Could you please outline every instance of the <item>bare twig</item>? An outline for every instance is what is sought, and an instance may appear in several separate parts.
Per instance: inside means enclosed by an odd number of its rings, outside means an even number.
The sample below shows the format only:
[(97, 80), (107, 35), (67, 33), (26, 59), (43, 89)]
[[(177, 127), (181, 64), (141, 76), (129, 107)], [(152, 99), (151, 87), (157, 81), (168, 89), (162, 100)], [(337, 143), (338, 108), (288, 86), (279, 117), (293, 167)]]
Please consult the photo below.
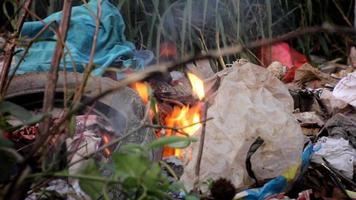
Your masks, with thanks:
[[(60, 39), (56, 42), (56, 47), (53, 58), (52, 57), (51, 67), (48, 74), (48, 81), (47, 81), (44, 95), (43, 112), (48, 113), (53, 109), (53, 105), (55, 90), (57, 82), (60, 62), (63, 54), (64, 45)], [(58, 34), (63, 41), (65, 42), (70, 21), (72, 6), (72, 0), (65, 0), (63, 7), (63, 15), (59, 29)], [(41, 134), (49, 133), (48, 132), (50, 125), (51, 119), (50, 117), (46, 117), (43, 122), (41, 126)], [(38, 144), (34, 146), (41, 145), (42, 144)]]
[(184, 105), (184, 104), (177, 100), (166, 98), (161, 97), (160, 99), (163, 101), (175, 104), (181, 107), (185, 106)]
[(18, 37), (19, 35), (26, 18), (28, 14), (26, 11), (26, 9), (27, 9), (31, 6), (32, 0), (26, 0), (22, 8), (23, 8), (24, 12), (23, 13), (18, 21), (15, 32), (12, 39), (11, 39), (10, 43), (6, 49), (5, 56), (4, 64), (3, 65), (0, 76), (0, 92), (1, 98), (3, 98), (5, 94), (5, 87), (8, 74), (9, 73), (13, 57), (13, 53), (16, 47), (16, 43), (15, 41)]
[(175, 63), (166, 63), (158, 64), (147, 67), (143, 70), (133, 74), (131, 74), (116, 84), (115, 87), (106, 90), (92, 98), (88, 101), (82, 104), (76, 106), (62, 118), (59, 121), (58, 125), (53, 127), (53, 131), (56, 131), (60, 125), (64, 123), (70, 116), (86, 107), (87, 105), (91, 105), (99, 99), (104, 97), (123, 88), (132, 83), (140, 81), (149, 77), (156, 74), (163, 73), (167, 72), (167, 71), (179, 68), (195, 61), (209, 59), (217, 59), (221, 56), (226, 56), (235, 54), (239, 53), (245, 49), (252, 49), (273, 44), (279, 42), (288, 40), (302, 36), (308, 34), (313, 34), (325, 32), (326, 33), (349, 34), (356, 34), (356, 29), (347, 27), (341, 27), (335, 26), (325, 25), (321, 27), (319, 26), (296, 30), (280, 36), (274, 38), (258, 40), (247, 44), (243, 46), (241, 45), (236, 45), (220, 49), (221, 50), (212, 50), (207, 52), (203, 54), (193, 56), (183, 59), (179, 62)]
[(57, 22), (53, 21), (44, 26), (35, 36), (36, 37), (31, 38), (24, 52), (18, 61), (15, 67), (14, 68), (13, 72), (8, 79), (8, 81), (6, 83), (4, 91), (8, 91), (7, 90), (10, 84), (16, 73), (16, 72), (20, 66), (20, 65), (24, 59), (32, 45), (44, 32), (45, 31), (52, 25), (56, 23)]
[(102, 11), (101, 4), (101, 0), (98, 0), (97, 5), (97, 16), (95, 16), (96, 22), (96, 26), (95, 31), (92, 42), (92, 46), (91, 49), (89, 62), (84, 72), (84, 77), (79, 89), (76, 93), (76, 95), (74, 99), (74, 103), (77, 104), (81, 101), (82, 95), (83, 93), (89, 77), (94, 67), (94, 58), (96, 50), (97, 43), (97, 39), (99, 34), (100, 26), (100, 20)]
[(156, 129), (169, 129), (177, 132), (184, 135), (189, 135), (183, 131), (182, 130), (186, 128), (194, 126), (198, 124), (204, 124), (208, 121), (212, 120), (214, 118), (208, 118), (203, 120), (202, 121), (190, 124), (186, 126), (178, 127), (173, 127), (161, 125), (157, 125), (145, 124), (146, 127), (148, 127)]
[(146, 105), (145, 114), (141, 121), (140, 122), (137, 127), (132, 130), (128, 132), (124, 135), (111, 141), (110, 142), (110, 143), (105, 144), (99, 148), (94, 152), (83, 157), (83, 158), (76, 161), (72, 163), (70, 163), (69, 167), (74, 165), (84, 160), (88, 159), (99, 152), (103, 151), (105, 149), (115, 145), (132, 135), (145, 126), (146, 122), (148, 119), (150, 111), (150, 107), (151, 103), (149, 101)]
[[(198, 152), (197, 159), (195, 167), (194, 187), (193, 185), (194, 191), (198, 191), (199, 187), (200, 173), (200, 169), (202, 157), (204, 145), (205, 137), (206, 123), (207, 122), (203, 123), (202, 129), (200, 137), (200, 140)], [(204, 105), (203, 115), (203, 119), (206, 118), (207, 118), (208, 104), (208, 102), (205, 102)]]
[[(71, 63), (73, 67), (73, 71), (76, 72), (77, 70), (76, 65), (74, 61), (73, 55), (72, 55), (70, 50), (66, 44), (65, 43), (63, 39), (59, 33), (58, 35), (58, 29), (53, 27), (49, 26), (49, 30), (56, 34), (57, 40), (57, 41), (59, 40), (62, 44), (64, 47), (66, 51), (66, 54), (68, 54)], [(48, 24), (42, 20), (44, 19), (41, 18), (35, 13), (28, 9), (26, 9), (26, 10), (30, 16), (34, 18), (40, 22), (45, 26)]]

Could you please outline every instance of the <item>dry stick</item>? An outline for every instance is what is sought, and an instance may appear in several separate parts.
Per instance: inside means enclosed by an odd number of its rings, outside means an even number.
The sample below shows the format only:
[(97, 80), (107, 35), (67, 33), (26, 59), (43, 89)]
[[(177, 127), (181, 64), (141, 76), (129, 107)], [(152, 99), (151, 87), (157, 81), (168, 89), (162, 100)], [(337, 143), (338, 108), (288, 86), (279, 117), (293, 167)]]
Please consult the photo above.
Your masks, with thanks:
[(5, 87), (8, 74), (9, 73), (13, 57), (13, 53), (16, 47), (16, 43), (15, 41), (18, 37), (19, 35), (25, 20), (28, 14), (26, 11), (26, 9), (27, 9), (31, 6), (32, 0), (26, 0), (26, 1), (23, 6), (24, 12), (21, 16), (17, 24), (15, 33), (14, 34), (12, 39), (11, 40), (10, 44), (7, 48), (5, 55), (5, 60), (1, 71), (0, 78), (0, 93), (2, 99), (5, 95)]
[(146, 105), (145, 110), (145, 114), (141, 121), (139, 123), (137, 127), (132, 130), (128, 132), (124, 135), (111, 141), (107, 144), (105, 144), (99, 148), (94, 152), (88, 155), (82, 157), (82, 159), (80, 159), (70, 164), (68, 167), (72, 166), (84, 160), (88, 159), (92, 156), (102, 151), (107, 148), (117, 144), (121, 141), (132, 135), (142, 128), (144, 127), (145, 123), (148, 119), (149, 118), (150, 108), (151, 102), (149, 101)]
[[(53, 105), (55, 90), (58, 78), (58, 74), (61, 58), (63, 54), (64, 45), (61, 41), (65, 42), (70, 21), (72, 6), (72, 0), (64, 0), (63, 11), (63, 16), (59, 28), (58, 34), (62, 40), (57, 40), (56, 47), (53, 58), (52, 57), (51, 67), (48, 74), (48, 79), (47, 81), (44, 95), (43, 110), (44, 113), (48, 113), (53, 110)], [(45, 117), (40, 129), (42, 134), (47, 134), (50, 127), (51, 117)], [(35, 146), (43, 144), (38, 143)]]
[(90, 54), (89, 63), (85, 69), (84, 74), (84, 78), (75, 96), (74, 101), (75, 104), (79, 104), (81, 100), (86, 85), (90, 75), (94, 67), (94, 58), (96, 50), (97, 42), (98, 37), (100, 28), (100, 20), (102, 11), (101, 4), (101, 0), (98, 0), (97, 5), (97, 16), (95, 16), (96, 21), (96, 25), (95, 32), (93, 37), (91, 50)]
[(194, 61), (209, 59), (217, 59), (221, 56), (226, 56), (236, 54), (240, 52), (245, 49), (251, 49), (259, 47), (273, 44), (279, 42), (302, 36), (308, 34), (312, 34), (324, 32), (329, 33), (343, 33), (356, 34), (356, 29), (347, 27), (332, 26), (328, 25), (325, 25), (321, 27), (319, 26), (296, 30), (280, 36), (274, 38), (258, 40), (247, 44), (244, 46), (240, 45), (236, 45), (220, 49), (221, 50), (212, 50), (202, 54), (182, 59), (182, 61), (177, 63), (166, 63), (158, 64), (147, 67), (143, 70), (139, 72), (130, 75), (117, 83), (113, 88), (106, 90), (92, 98), (88, 101), (75, 107), (62, 118), (58, 122), (58, 124), (53, 127), (52, 131), (56, 131), (70, 116), (86, 107), (84, 106), (90, 105), (97, 101), (97, 100), (106, 96), (123, 88), (130, 84), (147, 78), (158, 73), (164, 73), (170, 70), (176, 69), (181, 67)]
[[(75, 68), (75, 64), (68, 48), (65, 43), (65, 38), (62, 37), (62, 34), (59, 33), (59, 31), (54, 29), (50, 26), (48, 26), (50, 30), (56, 34), (57, 34), (57, 44), (58, 46), (58, 41), (68, 52), (68, 54), (71, 59), (71, 63)], [(35, 146), (34, 144), (33, 152), (38, 152), (36, 151), (40, 148), (40, 144), (42, 144), (48, 141), (48, 137), (50, 136), (50, 133), (47, 133), (43, 138), (39, 138), (38, 143), (37, 141)], [(32, 16), (41, 22), (46, 26), (48, 25), (38, 16), (27, 8), (24, 9)], [(60, 123), (61, 126), (64, 123)], [(69, 115), (64, 115), (67, 116), (71, 116)], [(101, 13), (101, 9), (100, 7), (100, 11)], [(62, 54), (63, 56), (63, 52), (62, 50)], [(58, 130), (58, 126), (56, 130)], [(29, 159), (30, 157), (26, 158)], [(46, 129), (49, 130), (49, 128)], [(28, 155), (33, 155), (31, 154), (30, 154)], [(64, 8), (65, 4), (63, 7)], [(64, 9), (63, 12), (64, 14)], [(64, 18), (64, 15), (63, 16)], [(62, 20), (63, 22), (63, 19)], [(56, 49), (57, 51), (57, 48)]]
[[(294, 38), (307, 34), (313, 34), (322, 32), (335, 33), (350, 33), (354, 34), (356, 33), (355, 29), (352, 28), (324, 26), (322, 27), (317, 26), (291, 32), (275, 38), (269, 39), (260, 40), (244, 45), (246, 46), (237, 45), (221, 49), (220, 51), (213, 50), (201, 55), (189, 57), (178, 63), (166, 63), (149, 67), (146, 68), (146, 69), (131, 75), (119, 82), (115, 87), (105, 91), (102, 93), (97, 95), (91, 99), (87, 102), (77, 106), (63, 116), (56, 125), (54, 125), (51, 131), (56, 132), (62, 124), (74, 114), (87, 106), (92, 104), (99, 99), (104, 97), (130, 84), (144, 79), (157, 73), (161, 73), (165, 72), (169, 70), (178, 68), (188, 63), (198, 60), (211, 59), (215, 59), (224, 56), (236, 54), (240, 52), (245, 48), (254, 48), (273, 44), (277, 42), (288, 40)], [(119, 141), (123, 139), (134, 132), (133, 131), (117, 140)], [(102, 150), (112, 144), (102, 146)], [(83, 159), (88, 158), (93, 155), (90, 155)], [(28, 159), (27, 157), (25, 164)], [(142, 122), (142, 127), (144, 124)], [(117, 141), (112, 141), (113, 143)], [(138, 128), (136, 131), (140, 129)]]
[(45, 31), (53, 24), (55, 24), (55, 21), (51, 21), (51, 22), (45, 25), (34, 37), (30, 39), (26, 48), (23, 54), (22, 55), (14, 68), (13, 72), (8, 79), (8, 81), (6, 83), (4, 91), (6, 92), (13, 78), (15, 77), (16, 73), (16, 72), (20, 66), (20, 65), (24, 59), (32, 45), (44, 32)]
[[(194, 185), (193, 188), (194, 191), (198, 191), (199, 184), (200, 178), (200, 169), (202, 157), (204, 145), (206, 128), (206, 122), (204, 123), (203, 124), (200, 139), (199, 147), (198, 152), (197, 159), (195, 167)], [(206, 120), (207, 116), (208, 106), (209, 106), (207, 100), (204, 104), (203, 119), (205, 118)]]
[[(60, 40), (62, 44), (67, 52), (70, 59), (70, 61), (73, 67), (73, 71), (76, 72), (77, 72), (76, 67), (76, 63), (75, 65), (73, 56), (70, 51), (68, 46), (65, 43), (61, 37), (58, 33), (57, 29), (55, 29), (50, 26), (49, 25), (49, 30), (56, 34), (57, 40)], [(46, 22), (44, 22), (42, 18), (41, 18), (35, 13), (28, 9), (25, 10), (29, 13), (29, 15), (40, 22), (45, 26), (46, 26)]]
[(197, 60), (212, 59), (216, 59), (223, 55), (223, 56), (235, 54), (241, 52), (245, 48), (254, 48), (273, 44), (277, 42), (284, 41), (293, 38), (301, 36), (307, 34), (313, 34), (322, 32), (341, 33), (356, 33), (355, 29), (342, 27), (333, 27), (327, 26), (321, 27), (317, 26), (291, 32), (275, 38), (259, 40), (245, 45), (244, 47), (241, 45), (237, 45), (220, 49), (220, 51), (213, 50), (201, 55), (196, 56), (187, 58), (182, 61), (178, 63), (166, 63), (155, 65), (148, 67), (141, 71), (130, 75), (117, 83), (116, 86), (101, 93), (92, 98), (88, 101), (75, 107), (69, 112), (64, 115), (52, 128), (51, 132), (57, 132), (60, 126), (65, 122), (74, 114), (86, 107), (87, 105), (91, 105), (99, 99), (119, 90), (128, 85), (135, 82), (140, 81), (153, 75), (157, 73), (163, 73), (171, 69), (175, 69), (192, 62)]
[[(217, 58), (224, 55), (230, 55), (235, 54), (241, 52), (245, 48), (254, 48), (267, 45), (297, 37), (305, 34), (309, 34), (323, 32), (331, 32), (352, 33), (356, 33), (355, 29), (346, 28), (342, 27), (312, 27), (307, 29), (291, 32), (276, 38), (270, 39), (261, 40), (250, 43), (244, 46), (238, 45), (225, 48), (218, 51), (210, 51), (205, 54), (185, 59), (182, 62), (157, 65), (149, 67), (142, 71), (137, 73), (133, 74), (119, 82), (116, 87), (105, 91), (103, 93), (99, 94), (87, 102), (76, 107), (59, 120), (58, 124), (53, 127), (52, 131), (57, 131), (61, 124), (62, 124), (73, 114), (84, 108), (85, 106), (93, 103), (99, 99), (122, 88), (131, 83), (139, 81), (153, 75), (158, 72), (163, 73), (170, 69), (174, 69), (193, 61), (198, 60)], [(108, 144), (104, 145), (96, 151), (96, 152), (84, 157), (76, 162), (71, 164), (75, 164), (80, 161), (84, 159), (88, 159), (96, 153), (121, 141), (131, 135), (138, 130), (144, 126), (144, 122), (140, 126), (123, 136), (112, 141)], [(203, 123), (201, 141), (204, 141), (206, 123)], [(202, 155), (202, 149), (201, 152), (199, 157), (203, 156)], [(199, 145), (204, 146), (204, 142)], [(200, 167), (200, 163), (196, 165)], [(197, 159), (201, 161), (201, 158)], [(205, 109), (207, 109), (207, 105)], [(199, 169), (198, 172), (199, 175)]]
[(207, 122), (208, 121), (212, 120), (214, 118), (208, 118), (199, 122), (193, 123), (185, 126), (179, 127), (173, 127), (161, 125), (157, 125), (145, 124), (145, 126), (150, 128), (157, 129), (168, 129), (179, 132), (180, 133), (184, 135), (190, 136), (186, 133), (179, 130), (182, 130), (186, 128), (194, 126), (198, 124), (203, 124)]
[[(220, 37), (219, 32), (216, 32), (215, 37), (217, 48), (218, 51), (220, 51)], [(220, 64), (221, 64), (223, 69), (227, 68), (226, 67), (226, 65), (223, 59), (223, 56), (220, 56), (218, 60), (219, 60)]]

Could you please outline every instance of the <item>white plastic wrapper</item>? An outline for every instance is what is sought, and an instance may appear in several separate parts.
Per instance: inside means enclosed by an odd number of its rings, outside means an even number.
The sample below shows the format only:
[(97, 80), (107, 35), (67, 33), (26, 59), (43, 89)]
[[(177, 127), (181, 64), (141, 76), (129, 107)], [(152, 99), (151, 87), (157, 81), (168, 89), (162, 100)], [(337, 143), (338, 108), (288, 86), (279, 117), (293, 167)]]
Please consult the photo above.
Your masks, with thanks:
[(333, 94), (336, 98), (341, 100), (353, 106), (354, 107), (356, 107), (356, 72), (354, 72), (347, 75), (347, 76), (340, 80), (336, 86), (333, 91)]
[(348, 141), (342, 138), (337, 139), (335, 138), (322, 137), (318, 141), (313, 148), (315, 152), (312, 157), (313, 162), (321, 163), (323, 162), (322, 158), (325, 158), (329, 162), (331, 166), (338, 170), (342, 173), (347, 177), (352, 179), (353, 175), (354, 165), (356, 165), (356, 150), (350, 145)]
[[(200, 173), (200, 181), (204, 181), (211, 178), (216, 179), (222, 177), (231, 180), (236, 187), (246, 186), (253, 183), (253, 179), (248, 176), (245, 164), (247, 153), (252, 143), (259, 137), (264, 140), (264, 144), (258, 148), (251, 158), (252, 168), (258, 180), (272, 178), (282, 174), (286, 170), (300, 163), (303, 146), (303, 136), (301, 128), (293, 115), (293, 100), (284, 84), (264, 68), (250, 63), (242, 63), (235, 62), (232, 68), (228, 69), (229, 73), (223, 77), (212, 106), (208, 109), (208, 117), (215, 118), (207, 123), (205, 140)], [(199, 141), (192, 146), (193, 154), (193, 158), (187, 165), (181, 179), (189, 189), (193, 188), (194, 172), (199, 146)]]

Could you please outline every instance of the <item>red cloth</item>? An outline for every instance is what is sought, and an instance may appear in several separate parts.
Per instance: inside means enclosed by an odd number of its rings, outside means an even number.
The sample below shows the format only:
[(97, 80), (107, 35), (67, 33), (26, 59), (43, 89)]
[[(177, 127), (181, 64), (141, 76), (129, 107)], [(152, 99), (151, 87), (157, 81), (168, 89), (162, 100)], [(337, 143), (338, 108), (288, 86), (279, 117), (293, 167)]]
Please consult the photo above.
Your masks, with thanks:
[(264, 66), (268, 66), (270, 64), (274, 61), (278, 61), (289, 68), (284, 78), (284, 82), (289, 82), (293, 81), (296, 69), (297, 69), (302, 65), (308, 62), (307, 57), (302, 54), (292, 48), (291, 48), (289, 44), (285, 42), (281, 42), (275, 44), (271, 46), (266, 46), (261, 48), (260, 56), (262, 63)]

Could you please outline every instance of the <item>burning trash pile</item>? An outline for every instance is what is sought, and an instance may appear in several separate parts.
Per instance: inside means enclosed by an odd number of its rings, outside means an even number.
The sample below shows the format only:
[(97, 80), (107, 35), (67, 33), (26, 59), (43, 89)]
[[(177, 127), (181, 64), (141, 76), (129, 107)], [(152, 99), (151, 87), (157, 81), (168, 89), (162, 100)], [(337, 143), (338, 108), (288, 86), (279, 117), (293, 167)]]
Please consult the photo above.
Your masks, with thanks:
[[(321, 198), (342, 199), (355, 199), (356, 134), (355, 91), (356, 75), (351, 66), (343, 70), (350, 72), (339, 76), (324, 72), (305, 63), (296, 68), (289, 68), (280, 62), (275, 60), (267, 69), (242, 59), (237, 61), (230, 67), (217, 73), (213, 73), (208, 62), (204, 61), (188, 66), (186, 73), (176, 71), (170, 72), (171, 80), (167, 81), (155, 77), (130, 85), (146, 107), (150, 123), (144, 125), (153, 130), (156, 139), (173, 137), (196, 138), (197, 142), (183, 148), (166, 145), (162, 149), (160, 158), (161, 166), (170, 183), (174, 184), (178, 179), (183, 183), (185, 190), (170, 192), (171, 198), (183, 199), (192, 197), (190, 191), (200, 199), (317, 199)], [(116, 139), (115, 130), (99, 116), (94, 114), (76, 116), (76, 131), (73, 137), (66, 139), (67, 151), (75, 152), (68, 161), (70, 163), (69, 174), (76, 174), (88, 165), (82, 158), (94, 153), (99, 149), (102, 153), (96, 156), (96, 162), (104, 166), (101, 173), (110, 178), (112, 162), (124, 164), (111, 157), (116, 151), (120, 152), (116, 146), (106, 146)], [(81, 188), (80, 184), (75, 178), (67, 182), (62, 179), (56, 179), (47, 183), (45, 190), (55, 191), (61, 194), (75, 194), (80, 197), (90, 198)], [(20, 150), (32, 143), (38, 135), (39, 125), (36, 124), (5, 134)], [(38, 199), (41, 193), (33, 192), (26, 199)], [(292, 80), (284, 79), (290, 70), (294, 70)], [(113, 199), (120, 199), (121, 194), (119, 189), (118, 195), (110, 194)], [(49, 144), (56, 145), (56, 140), (51, 140)]]
[[(324, 199), (356, 199), (356, 48), (351, 48), (348, 66), (311, 56), (311, 61), (284, 42), (260, 48), (259, 59), (264, 68), (241, 58), (219, 72), (213, 71), (208, 60), (198, 61), (188, 64), (183, 71), (172, 71), (162, 77), (150, 77), (144, 81), (133, 83), (127, 88), (116, 91), (104, 105), (101, 99), (85, 112), (72, 117), (66, 126), (43, 142), (50, 153), (36, 155), (39, 159), (30, 162), (32, 173), (27, 180), (41, 180), (35, 184), (28, 181), (24, 196), (29, 200), (42, 199), (45, 192), (73, 199), (195, 199), (224, 200), (236, 199), (257, 200), (294, 199), (301, 200)], [(124, 38), (124, 22), (118, 10), (108, 1), (92, 1), (86, 6), (78, 6), (74, 9), (66, 43), (74, 50), (74, 63), (66, 53), (59, 68), (71, 73), (77, 65), (79, 72), (86, 72), (89, 45), (95, 33), (96, 22), (89, 20), (88, 7), (98, 11), (101, 4), (103, 12), (100, 21), (98, 45), (92, 61), (97, 65), (91, 73), (113, 86), (129, 74), (141, 70), (154, 61), (153, 53), (149, 51), (136, 51), (134, 46)], [(36, 146), (36, 140), (41, 137), (41, 120), (23, 125), (18, 121), (9, 119), (5, 125), (17, 128), (8, 130), (0, 141), (10, 141), (14, 146), (15, 152), (6, 152), (32, 159), (32, 146)], [(35, 43), (14, 75), (48, 71), (51, 67), (49, 60), (53, 54), (53, 39), (58, 36), (51, 32), (41, 43)], [(13, 177), (20, 177), (24, 169), (20, 160), (6, 169), (11, 172), (0, 177), (0, 188)], [(44, 26), (42, 21), (25, 23), (22, 34), (32, 35)], [(163, 57), (176, 59), (177, 50), (173, 44), (160, 45)], [(61, 21), (61, 14), (55, 14), (46, 18), (44, 22)], [(60, 117), (52, 116), (49, 123), (56, 128)], [(90, 89), (97, 88), (96, 81)], [(38, 52), (43, 53), (39, 60)], [(110, 70), (115, 72), (111, 78)], [(16, 188), (15, 182), (10, 189)], [(100, 107), (101, 111), (94, 110)], [(87, 20), (88, 24), (81, 22)], [(6, 113), (0, 109), (1, 114)]]
[[(341, 69), (331, 69), (334, 63), (325, 63), (318, 69), (308, 64), (306, 58), (302, 58), (300, 65), (287, 66), (276, 58), (267, 69), (244, 60), (238, 60), (229, 68), (214, 74), (211, 70), (210, 76), (201, 75), (198, 82), (203, 81), (205, 89), (198, 89), (200, 84), (195, 84), (195, 75), (190, 73), (186, 77), (178, 72), (171, 72), (173, 77), (180, 77), (169, 84), (152, 80), (148, 82), (156, 99), (154, 107), (160, 117), (158, 122), (166, 128), (156, 131), (157, 137), (175, 135), (180, 136), (189, 135), (201, 139), (202, 125), (198, 123), (208, 119), (206, 126), (203, 151), (200, 153), (200, 141), (183, 150), (167, 148), (163, 150), (163, 159), (175, 163), (180, 179), (188, 190), (199, 188), (202, 192), (200, 198), (217, 199), (349, 199), (355, 199), (356, 155), (356, 119), (355, 114), (356, 82), (354, 53), (350, 64)], [(207, 102), (200, 102), (188, 95), (191, 91), (187, 84), (192, 84), (192, 92), (197, 98), (200, 90), (205, 92), (199, 97)], [(206, 186), (200, 184), (213, 179), (212, 185)], [(205, 118), (203, 108), (209, 105)], [(201, 162), (197, 175), (197, 163), (200, 158)], [(199, 75), (199, 67), (192, 69)], [(138, 91), (143, 100), (145, 95)], [(197, 187), (197, 178), (200, 183)], [(187, 127), (190, 123), (195, 125)]]

